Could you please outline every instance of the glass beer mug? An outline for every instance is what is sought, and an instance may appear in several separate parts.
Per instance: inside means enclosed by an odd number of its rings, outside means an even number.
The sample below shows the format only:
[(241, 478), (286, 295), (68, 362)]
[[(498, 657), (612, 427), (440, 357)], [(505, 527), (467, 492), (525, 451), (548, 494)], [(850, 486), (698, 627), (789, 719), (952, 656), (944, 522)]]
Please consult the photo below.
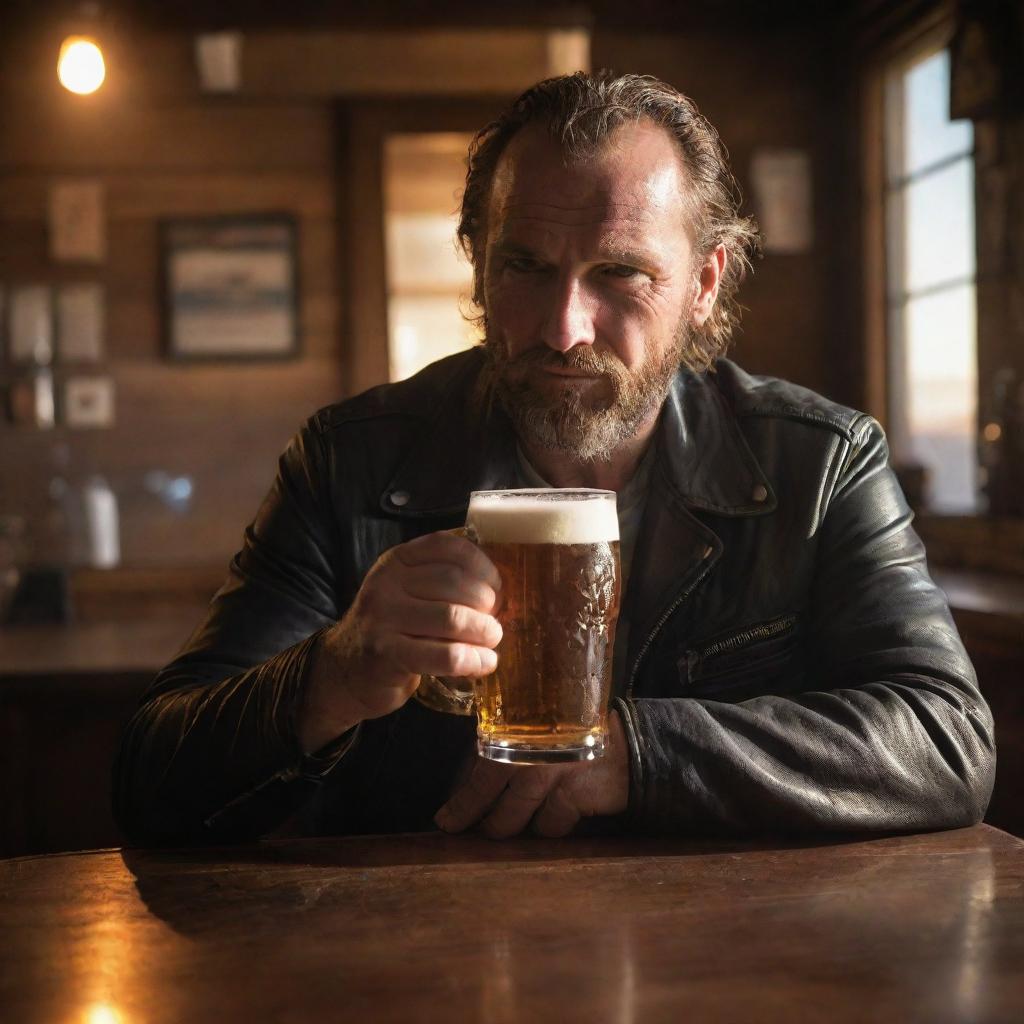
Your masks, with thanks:
[(604, 754), (616, 620), (620, 602), (619, 536), (615, 492), (589, 489), (525, 489), (471, 493), (465, 534), (493, 561), (502, 579), (501, 604), (496, 614), (504, 633), (497, 649), (498, 665), (494, 673), (479, 679), (445, 679), (424, 675), (415, 696), (426, 706), (440, 711), (478, 716), (478, 753), (485, 758), (514, 763), (552, 763), (593, 759)]

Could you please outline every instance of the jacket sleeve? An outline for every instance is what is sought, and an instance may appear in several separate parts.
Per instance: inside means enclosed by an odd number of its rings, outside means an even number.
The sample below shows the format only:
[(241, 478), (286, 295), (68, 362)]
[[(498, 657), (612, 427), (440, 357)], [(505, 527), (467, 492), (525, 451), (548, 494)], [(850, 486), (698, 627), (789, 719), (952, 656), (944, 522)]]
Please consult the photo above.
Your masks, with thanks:
[(618, 702), (631, 750), (630, 821), (637, 831), (710, 832), (910, 831), (966, 826), (982, 819), (994, 777), (993, 723), (943, 595), (927, 574), (923, 546), (910, 525), (911, 515), (888, 463), (888, 451), (880, 426), (866, 418), (846, 453), (820, 530), (814, 580), (808, 599), (808, 690), (796, 694), (759, 696), (736, 703), (693, 698), (639, 699)]
[(298, 434), (280, 459), (278, 475), (230, 568), (228, 580), (211, 602), (207, 616), (177, 657), (158, 674), (126, 729), (114, 770), (114, 811), (120, 827), (134, 843), (180, 843), (245, 840), (271, 830), (305, 802), (327, 770), (343, 755), (355, 736), (349, 734), (315, 757), (304, 756), (297, 738), (295, 720), (317, 634), (339, 618), (331, 553), (338, 550), (331, 531), (337, 528), (325, 504), (327, 466), (319, 433), (311, 423)]

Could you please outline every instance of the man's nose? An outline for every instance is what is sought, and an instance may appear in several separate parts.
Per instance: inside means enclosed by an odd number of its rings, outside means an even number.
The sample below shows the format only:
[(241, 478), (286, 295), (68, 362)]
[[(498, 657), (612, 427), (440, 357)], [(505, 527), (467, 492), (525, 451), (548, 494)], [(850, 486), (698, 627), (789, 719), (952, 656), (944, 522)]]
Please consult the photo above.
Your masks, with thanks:
[(580, 344), (592, 345), (595, 340), (594, 314), (590, 299), (577, 278), (562, 279), (549, 300), (550, 304), (545, 320), (542, 339), (545, 345), (559, 352), (565, 352)]

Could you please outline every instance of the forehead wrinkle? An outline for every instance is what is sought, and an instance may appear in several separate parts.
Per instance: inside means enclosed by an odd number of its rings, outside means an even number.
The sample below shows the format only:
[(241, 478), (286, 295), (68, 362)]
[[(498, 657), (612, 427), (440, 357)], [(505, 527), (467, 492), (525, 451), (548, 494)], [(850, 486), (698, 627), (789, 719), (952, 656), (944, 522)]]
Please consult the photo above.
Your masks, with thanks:
[[(648, 268), (662, 267), (677, 258), (673, 247), (666, 248), (643, 226), (634, 221), (618, 225), (604, 223), (598, 231), (587, 231), (589, 259), (593, 261), (623, 264)], [(504, 221), (491, 244), (492, 250), (508, 256), (540, 256), (552, 239), (562, 236), (565, 225), (553, 226), (545, 220), (539, 235), (530, 222), (524, 231), (516, 230), (517, 225), (522, 226), (523, 220)], [(567, 227), (569, 231), (578, 230), (578, 226)]]
[(610, 204), (597, 207), (583, 207), (579, 208), (547, 206), (536, 204), (509, 204), (501, 209), (501, 220), (507, 223), (533, 224), (537, 223), (563, 227), (577, 227), (603, 224), (623, 224), (652, 223), (655, 219), (649, 212), (629, 204)]
[[(536, 193), (537, 187), (565, 195), (566, 176), (572, 177), (575, 170), (604, 165), (608, 178), (590, 195), (600, 200), (602, 207), (625, 207), (633, 209), (647, 221), (672, 214), (674, 206), (679, 205), (688, 222), (695, 213), (691, 176), (678, 145), (663, 128), (644, 118), (633, 124), (619, 126), (589, 154), (570, 160), (556, 141), (544, 135), (539, 126), (531, 124), (517, 134), (498, 161), (491, 184), (488, 208), (490, 215), (497, 218), (513, 212), (521, 206), (540, 205), (549, 210), (567, 212), (591, 207), (558, 204)], [(647, 161), (647, 167), (637, 166), (633, 158), (635, 145), (651, 134), (668, 143), (657, 162)], [(627, 202), (612, 202), (615, 189), (608, 186), (609, 179), (621, 186), (623, 170), (630, 182), (625, 186)], [(552, 171), (554, 157), (559, 157), (557, 172)]]

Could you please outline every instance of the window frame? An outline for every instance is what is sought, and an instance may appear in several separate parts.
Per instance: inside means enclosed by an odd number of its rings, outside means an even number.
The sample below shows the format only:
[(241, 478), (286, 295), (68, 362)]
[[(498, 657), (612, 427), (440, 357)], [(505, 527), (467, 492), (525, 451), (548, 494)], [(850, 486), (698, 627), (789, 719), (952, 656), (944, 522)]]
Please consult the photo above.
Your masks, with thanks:
[[(886, 61), (881, 79), (883, 113), (881, 126), (882, 176), (879, 200), (884, 227), (884, 296), (885, 350), (884, 354), (885, 388), (885, 414), (891, 450), (896, 463), (913, 463), (909, 418), (901, 412), (906, 403), (895, 400), (907, 394), (908, 339), (906, 332), (907, 313), (913, 300), (941, 294), (957, 287), (971, 286), (977, 303), (978, 270), (977, 265), (977, 202), (972, 196), (972, 212), (975, 222), (973, 272), (965, 276), (943, 280), (922, 288), (910, 288), (906, 280), (907, 228), (907, 199), (910, 187), (964, 161), (970, 161), (972, 186), (976, 180), (977, 145), (972, 124), (971, 147), (907, 173), (904, 149), (905, 76), (912, 68), (944, 51), (951, 52), (949, 41), (942, 42), (944, 33), (933, 32), (906, 51)], [(979, 333), (976, 326), (974, 340), (975, 436), (981, 412), (978, 391), (980, 378), (979, 357)], [(955, 514), (977, 514), (980, 503), (977, 457), (972, 462), (974, 481), (971, 508)], [(889, 143), (898, 139), (899, 150)]]
[[(863, 408), (882, 424), (897, 450), (900, 446), (899, 423), (893, 423), (892, 404), (903, 382), (893, 379), (894, 326), (890, 314), (891, 261), (903, 255), (894, 255), (887, 203), (888, 185), (886, 141), (887, 77), (940, 50), (951, 49), (956, 28), (950, 9), (940, 9), (884, 39), (875, 39), (868, 50), (861, 41), (858, 82), (859, 118), (861, 265)], [(979, 305), (977, 337), (977, 404), (979, 424), (984, 417), (985, 343), (980, 316), (980, 298), (984, 284), (978, 233), (982, 212), (978, 205), (981, 147), (976, 124), (971, 155), (974, 165), (975, 197), (975, 287)], [(973, 519), (984, 515), (984, 502), (979, 500), (978, 510), (960, 515), (924, 510), (929, 519)]]

